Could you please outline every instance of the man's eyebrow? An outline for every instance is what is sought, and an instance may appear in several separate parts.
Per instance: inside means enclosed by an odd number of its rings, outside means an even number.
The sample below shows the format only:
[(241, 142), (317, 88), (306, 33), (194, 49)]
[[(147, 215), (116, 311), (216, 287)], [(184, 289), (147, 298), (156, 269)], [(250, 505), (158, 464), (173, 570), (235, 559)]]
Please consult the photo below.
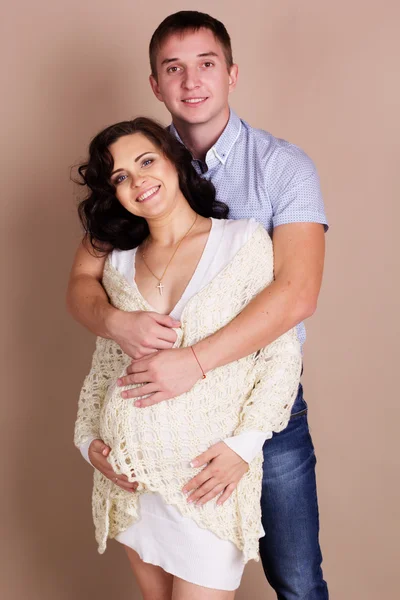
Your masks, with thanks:
[[(136, 158), (135, 158), (134, 162), (136, 163), (137, 162), (144, 156), (147, 154), (153, 153), (151, 151), (147, 151), (143, 153)], [(116, 173), (123, 171), (125, 169), (119, 168), (121, 169), (117, 169), (112, 172), (111, 175), (112, 176)]]
[(216, 57), (220, 56), (217, 53), (213, 51), (209, 51), (209, 52), (202, 53), (196, 56), (201, 57), (206, 57), (211, 56)]
[[(206, 52), (198, 54), (197, 57), (201, 58), (204, 57), (217, 57), (219, 56), (216, 52), (212, 51), (208, 51), (210, 52)], [(163, 66), (163, 65), (178, 61), (179, 61), (179, 58), (175, 57), (176, 58), (166, 58), (162, 61), (161, 65)]]

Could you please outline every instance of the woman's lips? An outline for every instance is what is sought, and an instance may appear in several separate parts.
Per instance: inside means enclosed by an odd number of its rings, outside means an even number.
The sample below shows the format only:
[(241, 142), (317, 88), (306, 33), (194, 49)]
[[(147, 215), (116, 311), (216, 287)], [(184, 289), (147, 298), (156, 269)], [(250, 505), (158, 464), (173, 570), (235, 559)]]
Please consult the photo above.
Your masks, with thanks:
[(158, 192), (161, 186), (160, 185), (158, 186), (154, 186), (139, 196), (137, 197), (136, 201), (141, 203), (146, 201), (154, 197)]

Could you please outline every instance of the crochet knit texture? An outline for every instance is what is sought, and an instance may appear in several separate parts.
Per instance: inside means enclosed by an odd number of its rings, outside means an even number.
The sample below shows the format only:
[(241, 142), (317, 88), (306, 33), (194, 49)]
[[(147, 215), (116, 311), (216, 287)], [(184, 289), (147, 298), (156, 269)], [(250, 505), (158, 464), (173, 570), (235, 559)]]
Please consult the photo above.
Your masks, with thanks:
[[(147, 408), (136, 408), (131, 400), (124, 400), (121, 395), (122, 388), (116, 386), (116, 380), (124, 374), (131, 360), (114, 341), (98, 337), (90, 372), (86, 378), (81, 391), (75, 431), (75, 445), (79, 447), (90, 438), (101, 438), (111, 449), (109, 461), (116, 473), (126, 475), (130, 481), (137, 481), (140, 485), (135, 493), (125, 492), (95, 469), (92, 505), (96, 536), (100, 554), (105, 550), (107, 537), (113, 538), (140, 517), (138, 498), (143, 493), (159, 492), (168, 504), (175, 505), (183, 515), (192, 519), (201, 527), (209, 529), (221, 538), (233, 542), (243, 553), (244, 560), (257, 559), (261, 517), (260, 504), (262, 473), (262, 451), (257, 455), (229, 499), (222, 506), (216, 507), (216, 498), (199, 508), (187, 503), (181, 488), (202, 469), (190, 467), (190, 461), (217, 442), (246, 430), (281, 431), (286, 427), (297, 392), (302, 362), (300, 345), (294, 328), (265, 348), (244, 358), (211, 371), (187, 393)], [(273, 255), (272, 242), (263, 227), (259, 226), (226, 267), (208, 284), (189, 300), (183, 311), (175, 347), (188, 347), (227, 325), (264, 288), (273, 281)], [(153, 310), (141, 295), (134, 282), (129, 282), (106, 260), (103, 276), (103, 284), (113, 305), (123, 311), (142, 311)]]

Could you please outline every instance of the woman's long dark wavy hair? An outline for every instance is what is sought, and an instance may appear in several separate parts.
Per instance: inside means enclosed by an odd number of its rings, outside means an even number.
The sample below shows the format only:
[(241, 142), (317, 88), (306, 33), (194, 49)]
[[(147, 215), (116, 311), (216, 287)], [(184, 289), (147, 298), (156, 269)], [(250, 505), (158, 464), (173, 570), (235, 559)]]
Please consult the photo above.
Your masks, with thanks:
[(87, 238), (95, 250), (102, 252), (114, 249), (126, 250), (138, 247), (149, 234), (149, 229), (145, 219), (132, 214), (121, 205), (115, 194), (115, 187), (110, 180), (114, 164), (109, 147), (121, 137), (136, 133), (141, 133), (157, 146), (177, 170), (180, 189), (193, 210), (203, 217), (226, 218), (229, 210), (226, 204), (216, 200), (215, 188), (212, 183), (200, 177), (193, 168), (191, 154), (169, 131), (151, 119), (140, 117), (133, 120), (118, 123), (107, 128), (94, 137), (90, 144), (88, 161), (78, 168), (79, 184), (88, 187), (88, 196), (81, 201), (78, 208), (79, 216), (86, 233)]

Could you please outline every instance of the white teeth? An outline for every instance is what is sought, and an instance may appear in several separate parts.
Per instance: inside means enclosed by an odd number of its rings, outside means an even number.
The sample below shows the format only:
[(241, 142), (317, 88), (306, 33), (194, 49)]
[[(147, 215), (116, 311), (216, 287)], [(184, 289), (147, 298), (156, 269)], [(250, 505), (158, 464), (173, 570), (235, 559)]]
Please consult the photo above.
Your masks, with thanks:
[(196, 99), (191, 99), (183, 100), (183, 102), (188, 103), (198, 103), (206, 99), (204, 98), (194, 98)]
[(156, 191), (158, 190), (160, 186), (155, 186), (137, 198), (137, 201), (141, 202), (150, 196)]

